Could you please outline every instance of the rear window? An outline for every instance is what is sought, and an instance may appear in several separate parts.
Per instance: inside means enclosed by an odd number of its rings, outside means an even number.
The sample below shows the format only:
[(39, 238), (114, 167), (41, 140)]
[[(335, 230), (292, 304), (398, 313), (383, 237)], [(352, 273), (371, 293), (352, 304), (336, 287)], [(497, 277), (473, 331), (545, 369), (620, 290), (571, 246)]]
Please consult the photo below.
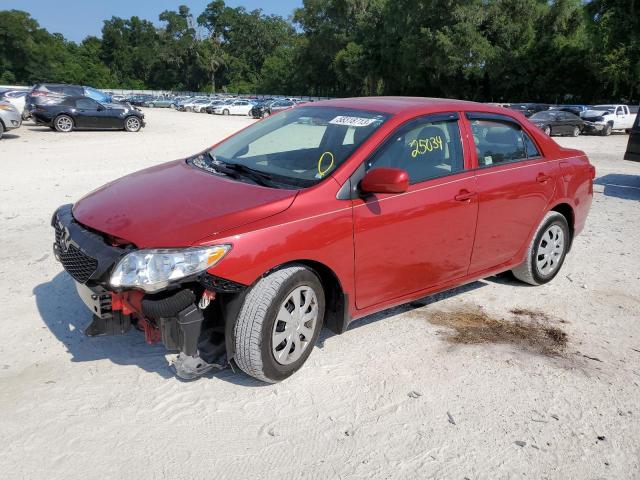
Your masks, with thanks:
[(517, 124), (495, 120), (476, 119), (471, 121), (471, 125), (478, 158), (478, 167), (488, 167), (493, 165), (512, 162), (540, 156), (534, 143), (526, 133)]

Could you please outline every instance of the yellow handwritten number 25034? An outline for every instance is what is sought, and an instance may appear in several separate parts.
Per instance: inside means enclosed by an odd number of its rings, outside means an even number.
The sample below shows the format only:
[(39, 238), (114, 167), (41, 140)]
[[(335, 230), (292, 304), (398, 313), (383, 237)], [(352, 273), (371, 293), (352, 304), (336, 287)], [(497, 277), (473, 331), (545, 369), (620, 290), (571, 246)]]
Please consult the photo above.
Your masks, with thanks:
[(441, 136), (437, 136), (428, 138), (420, 139), (414, 139), (410, 144), (410, 146), (415, 148), (411, 151), (411, 156), (414, 158), (419, 155), (423, 155), (434, 150), (443, 150), (443, 141)]

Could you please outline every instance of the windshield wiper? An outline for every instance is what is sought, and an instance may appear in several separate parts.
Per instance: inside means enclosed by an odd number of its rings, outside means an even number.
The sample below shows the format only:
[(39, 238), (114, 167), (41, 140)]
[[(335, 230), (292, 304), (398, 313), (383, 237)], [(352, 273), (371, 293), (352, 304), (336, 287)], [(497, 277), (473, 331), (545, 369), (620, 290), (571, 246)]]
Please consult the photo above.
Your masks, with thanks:
[(274, 188), (277, 187), (269, 175), (258, 171), (243, 164), (226, 162), (217, 158), (208, 151), (207, 155), (210, 160), (209, 164), (210, 168), (234, 178), (246, 177), (252, 180), (256, 183), (260, 185)]

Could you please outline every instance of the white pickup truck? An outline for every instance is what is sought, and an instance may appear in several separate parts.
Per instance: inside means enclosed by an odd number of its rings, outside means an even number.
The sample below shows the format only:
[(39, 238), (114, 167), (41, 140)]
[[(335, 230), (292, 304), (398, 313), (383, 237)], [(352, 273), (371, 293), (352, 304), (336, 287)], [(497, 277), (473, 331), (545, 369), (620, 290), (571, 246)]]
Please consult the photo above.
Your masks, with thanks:
[(598, 133), (605, 136), (609, 135), (614, 131), (626, 131), (632, 128), (636, 115), (631, 113), (627, 105), (595, 105), (590, 107), (580, 115), (585, 124), (585, 132)]

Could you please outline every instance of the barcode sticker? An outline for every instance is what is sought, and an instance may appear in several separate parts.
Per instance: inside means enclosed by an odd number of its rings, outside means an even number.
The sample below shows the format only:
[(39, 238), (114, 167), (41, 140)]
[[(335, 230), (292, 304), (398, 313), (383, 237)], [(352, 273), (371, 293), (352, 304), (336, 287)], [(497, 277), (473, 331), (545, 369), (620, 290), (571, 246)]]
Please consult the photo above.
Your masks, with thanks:
[(337, 116), (328, 123), (336, 125), (341, 125), (353, 127), (365, 127), (370, 125), (377, 120), (374, 118), (366, 118), (347, 116)]

